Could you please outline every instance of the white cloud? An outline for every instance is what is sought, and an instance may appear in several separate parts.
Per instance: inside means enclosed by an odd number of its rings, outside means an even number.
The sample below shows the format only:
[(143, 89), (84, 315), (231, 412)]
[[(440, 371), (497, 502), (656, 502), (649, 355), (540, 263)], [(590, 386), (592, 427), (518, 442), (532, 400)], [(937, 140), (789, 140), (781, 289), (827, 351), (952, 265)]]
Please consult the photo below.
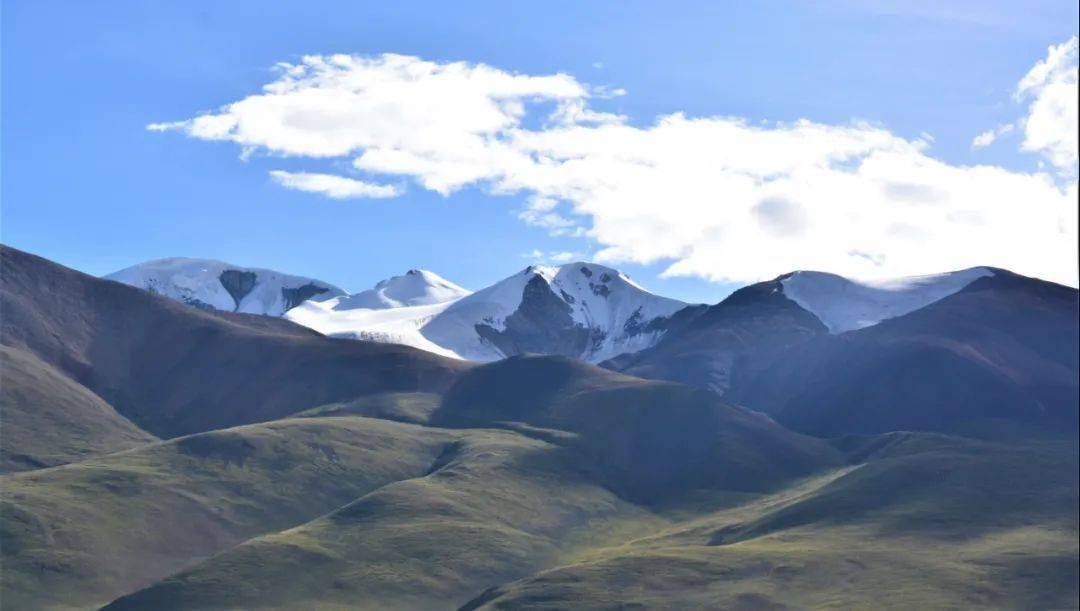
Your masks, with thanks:
[(596, 257), (607, 261), (666, 262), (669, 275), (695, 275), (719, 281), (754, 281), (797, 269), (820, 269), (858, 277), (929, 273), (975, 265), (994, 265), (1070, 283), (1076, 282), (1075, 182), (1062, 186), (1049, 174), (1012, 172), (996, 166), (955, 166), (929, 156), (930, 137), (906, 139), (874, 124), (753, 123), (739, 117), (667, 115), (644, 127), (632, 126), (624, 117), (593, 108), (596, 92), (567, 75), (529, 76), (466, 63), (441, 64), (404, 56), (386, 55), (373, 58), (347, 56), (307, 57), (298, 65), (281, 64), (281, 76), (261, 92), (192, 120), (158, 125), (207, 140), (226, 140), (275, 154), (320, 158), (351, 157), (356, 168), (374, 175), (410, 177), (423, 187), (447, 195), (467, 185), (480, 185), (494, 194), (523, 194), (529, 197), (518, 218), (555, 234), (587, 236), (601, 248)]
[(972, 148), (984, 148), (990, 145), (994, 142), (1001, 136), (1014, 130), (1014, 125), (1010, 123), (999, 125), (995, 128), (981, 133), (972, 140)]
[(369, 198), (387, 198), (394, 197), (400, 194), (397, 188), (391, 185), (383, 185), (373, 184), (337, 175), (304, 172), (296, 173), (278, 170), (269, 172), (273, 180), (286, 188), (308, 192), (318, 193), (334, 199)]
[(530, 225), (543, 228), (552, 236), (564, 236), (581, 237), (585, 232), (579, 223), (564, 216), (554, 211), (559, 202), (554, 199), (547, 197), (534, 196), (529, 199), (525, 208), (518, 213), (518, 218)]
[(1074, 36), (1065, 42), (1048, 48), (1047, 57), (1036, 64), (1017, 85), (1016, 98), (1022, 100), (1031, 100), (1027, 115), (1022, 121), (1024, 133), (1023, 149), (1041, 153), (1064, 174), (1075, 176), (1078, 159), (1078, 77), (1078, 38)]
[(559, 265), (571, 262), (577, 260), (581, 260), (585, 258), (578, 253), (567, 251), (544, 251), (537, 249), (533, 249), (532, 251), (522, 254), (522, 257), (538, 263), (555, 264)]

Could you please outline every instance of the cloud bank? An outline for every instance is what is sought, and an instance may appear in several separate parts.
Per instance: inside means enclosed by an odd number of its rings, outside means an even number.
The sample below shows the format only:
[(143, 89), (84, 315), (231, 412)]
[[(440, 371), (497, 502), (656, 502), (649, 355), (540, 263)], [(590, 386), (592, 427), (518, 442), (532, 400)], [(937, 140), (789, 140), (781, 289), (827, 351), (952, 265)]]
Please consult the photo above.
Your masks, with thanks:
[[(676, 112), (643, 126), (597, 108), (603, 98), (626, 93), (618, 89), (592, 88), (565, 74), (532, 76), (464, 62), (438, 63), (401, 55), (305, 57), (299, 64), (279, 64), (280, 76), (257, 93), (191, 120), (150, 125), (153, 130), (179, 130), (196, 139), (233, 141), (245, 151), (316, 159), (349, 158), (358, 176), (405, 177), (444, 196), (474, 185), (496, 195), (515, 194), (527, 197), (518, 218), (557, 235), (580, 236), (594, 241), (601, 262), (666, 263), (665, 275), (695, 275), (715, 281), (752, 282), (797, 269), (819, 269), (862, 278), (931, 273), (977, 265), (993, 265), (1072, 284), (1076, 284), (1076, 183), (1048, 173), (1021, 173), (993, 166), (956, 166), (929, 156), (929, 138), (906, 139), (868, 122), (833, 125), (803, 120), (790, 123), (756, 123), (730, 116), (691, 117)], [(1024, 127), (1025, 147), (1045, 153), (1060, 169), (1070, 164), (1067, 138), (1044, 131), (1045, 118), (1069, 115), (1060, 104), (1058, 60), (1046, 59), (1025, 76), (1017, 93), (1033, 101)], [(272, 177), (283, 185), (339, 197), (389, 197), (397, 190), (337, 175), (276, 173)], [(1070, 163), (1076, 165), (1075, 129)]]

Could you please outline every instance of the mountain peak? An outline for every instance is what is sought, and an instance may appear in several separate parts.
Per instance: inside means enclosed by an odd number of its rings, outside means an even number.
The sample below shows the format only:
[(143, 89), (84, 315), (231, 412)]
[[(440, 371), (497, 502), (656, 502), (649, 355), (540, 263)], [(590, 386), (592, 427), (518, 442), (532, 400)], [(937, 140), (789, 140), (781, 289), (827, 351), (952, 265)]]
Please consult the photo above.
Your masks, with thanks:
[(377, 283), (374, 288), (341, 298), (334, 306), (334, 310), (367, 309), (380, 309), (438, 304), (454, 301), (470, 294), (471, 292), (429, 270), (414, 268), (408, 270), (405, 274), (385, 279)]
[(655, 295), (643, 289), (617, 270), (593, 263), (572, 262), (557, 267), (534, 265), (454, 303), (422, 327), (423, 335), (438, 345), (452, 347), (456, 354), (471, 360), (492, 360), (526, 352), (561, 354), (595, 362), (651, 345), (666, 331), (665, 320), (688, 305), (680, 301)]
[(107, 275), (106, 279), (123, 283), (186, 303), (200, 308), (279, 316), (304, 301), (313, 299), (323, 300), (346, 294), (340, 288), (320, 280), (287, 274), (268, 269), (238, 266), (219, 260), (172, 257), (144, 262)]

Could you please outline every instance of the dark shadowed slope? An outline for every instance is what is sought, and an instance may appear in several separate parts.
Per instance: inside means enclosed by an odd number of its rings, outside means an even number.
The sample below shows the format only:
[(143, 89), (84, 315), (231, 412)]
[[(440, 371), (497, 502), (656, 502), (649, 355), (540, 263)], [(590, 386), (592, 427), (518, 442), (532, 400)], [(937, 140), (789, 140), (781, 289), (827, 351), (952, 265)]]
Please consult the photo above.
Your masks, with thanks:
[(2, 344), (26, 350), (88, 388), (142, 428), (163, 437), (277, 418), (311, 407), (380, 391), (437, 391), (443, 389), (466, 364), (402, 346), (331, 339), (282, 319), (199, 310), (122, 284), (85, 275), (9, 247), (1, 247), (0, 266), (3, 270), (0, 303), (3, 309)]
[(0, 345), (0, 473), (47, 467), (79, 460), (95, 455), (123, 450), (157, 440), (123, 417), (96, 395), (28, 352)]
[(831, 436), (848, 433), (874, 433), (895, 430), (930, 430), (992, 435), (1025, 427), (1076, 436), (1077, 428), (1080, 326), (1077, 317), (1078, 294), (1075, 289), (999, 271), (995, 276), (978, 279), (962, 291), (914, 312), (865, 329), (817, 339), (796, 349), (768, 372), (727, 394), (731, 400), (767, 411), (789, 427), (815, 435)]
[(684, 327), (665, 337), (655, 347), (608, 361), (604, 366), (636, 376), (674, 381), (712, 390), (722, 395), (730, 389), (768, 369), (791, 348), (828, 332), (825, 326), (813, 315), (783, 295), (782, 278), (742, 288), (717, 305), (709, 307), (706, 311)]
[(726, 405), (713, 393), (671, 383), (641, 380), (561, 357), (514, 357), (473, 369), (462, 376), (445, 396), (442, 406), (431, 416), (431, 423), (444, 426), (501, 426), (551, 438), (579, 453), (602, 481), (624, 497), (650, 504), (693, 489), (764, 491), (778, 483), (823, 468), (833, 460), (832, 452), (823, 442), (788, 431), (760, 413)]
[(907, 314), (861, 329), (833, 335), (812, 315), (784, 296), (780, 279), (742, 289), (679, 332), (631, 358), (609, 362), (608, 366), (631, 374), (679, 381), (721, 392), (726, 401), (773, 414), (783, 424), (806, 433), (823, 436), (908, 429), (991, 434), (1023, 428), (1076, 434), (1078, 389), (1078, 292), (1074, 289), (994, 269), (994, 276), (980, 278), (956, 293)]

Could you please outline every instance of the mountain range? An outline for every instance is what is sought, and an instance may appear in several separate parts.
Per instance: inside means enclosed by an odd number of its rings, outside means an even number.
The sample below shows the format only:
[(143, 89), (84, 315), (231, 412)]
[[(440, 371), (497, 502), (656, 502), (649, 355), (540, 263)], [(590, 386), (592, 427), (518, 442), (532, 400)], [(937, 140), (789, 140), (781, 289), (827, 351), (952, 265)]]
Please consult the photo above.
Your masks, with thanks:
[[(614, 269), (590, 263), (572, 263), (559, 267), (531, 266), (474, 294), (431, 271), (414, 269), (378, 283), (371, 289), (349, 295), (326, 282), (261, 269), (237, 267), (211, 260), (168, 259), (143, 263), (105, 277), (200, 307), (281, 316), (331, 336), (409, 345), (446, 356), (477, 361), (488, 361), (524, 353), (558, 354), (598, 362), (648, 347), (666, 332), (682, 323), (694, 310), (681, 301), (653, 295)], [(235, 278), (247, 278), (246, 292), (238, 291)]]
[(0, 250), (0, 582), (5, 607), (145, 609), (272, 608), (467, 609), (634, 608), (1073, 608), (1078, 604), (1078, 293), (1074, 289), (987, 267), (872, 285), (817, 272), (797, 272), (740, 289), (718, 304), (698, 307), (650, 294), (613, 269), (586, 263), (530, 268), (474, 293), (419, 269), (352, 296), (324, 282), (259, 269), (190, 260), (155, 261), (101, 280), (4, 245)]
[[(1019, 427), (1076, 428), (1078, 350), (1076, 342), (1063, 343), (1060, 336), (1077, 337), (1077, 291), (994, 268), (978, 267), (942, 274), (863, 283), (829, 273), (800, 271), (746, 287), (714, 306), (690, 305), (650, 293), (613, 268), (581, 262), (555, 267), (533, 266), (473, 293), (427, 270), (416, 270), (379, 282), (373, 289), (349, 295), (333, 287), (284, 311), (283, 317), (331, 336), (407, 345), (452, 358), (484, 362), (521, 354), (564, 355), (643, 377), (674, 381), (716, 392), (728, 401), (770, 414), (796, 431), (828, 436), (844, 432), (878, 433), (901, 429), (955, 431), (971, 426)], [(187, 302), (185, 295), (157, 287), (183, 285), (199, 296), (221, 293), (220, 279), (235, 268), (207, 261), (195, 275), (191, 259), (147, 263), (110, 276)], [(332, 287), (329, 283), (255, 269), (256, 286), (308, 286)], [(986, 418), (971, 418), (970, 409), (952, 410), (956, 404), (978, 405)]]

